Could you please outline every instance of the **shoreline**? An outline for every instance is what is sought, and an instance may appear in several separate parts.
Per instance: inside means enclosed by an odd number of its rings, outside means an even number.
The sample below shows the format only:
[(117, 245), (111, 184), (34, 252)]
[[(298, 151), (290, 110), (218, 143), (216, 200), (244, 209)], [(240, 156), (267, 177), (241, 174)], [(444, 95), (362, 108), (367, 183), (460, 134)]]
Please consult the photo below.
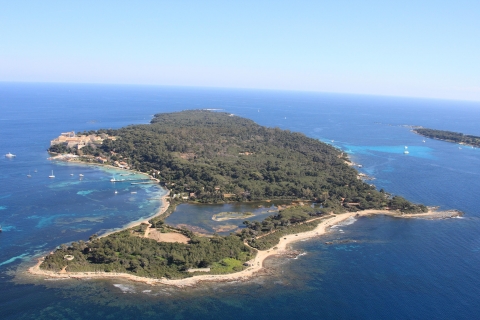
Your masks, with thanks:
[[(77, 159), (79, 158), (70, 158), (65, 156), (69, 155), (71, 154), (56, 154), (55, 156), (47, 158), (47, 160), (54, 161), (62, 162), (66, 163), (79, 164), (87, 165), (88, 166), (103, 167), (120, 171), (124, 171), (129, 172), (136, 174), (145, 175), (149, 177), (149, 178), (158, 182), (160, 182), (158, 179), (153, 177), (147, 173), (138, 171), (132, 169), (128, 169), (112, 166), (114, 165), (99, 163), (93, 163), (80, 160)], [(54, 153), (46, 151), (50, 154)]]
[[(170, 190), (159, 185), (158, 186), (159, 188), (165, 190), (167, 193), (158, 199), (163, 203), (156, 213), (149, 217), (134, 221), (127, 224), (119, 228), (108, 231), (98, 236), (100, 238), (107, 236), (113, 233), (122, 231), (142, 224), (143, 223), (149, 224), (148, 222), (149, 220), (162, 214), (167, 210), (170, 204), (167, 200), (170, 194)], [(106, 164), (98, 163), (90, 163), (72, 158), (65, 158), (65, 154), (60, 154), (56, 153), (56, 155), (47, 159), (53, 161), (58, 161), (67, 163), (80, 164), (89, 166), (93, 166), (103, 168), (114, 169), (120, 171), (126, 171), (131, 173), (136, 174), (144, 175), (155, 181), (159, 183), (160, 180), (152, 176), (147, 173), (142, 172), (131, 169), (125, 169)], [(53, 151), (48, 153), (53, 154)]]
[(142, 224), (146, 224), (150, 225), (148, 221), (162, 214), (169, 208), (170, 204), (171, 203), (167, 200), (169, 196), (170, 191), (168, 190), (167, 189), (167, 193), (160, 198), (159, 199), (162, 203), (161, 207), (159, 208), (155, 214), (149, 217), (129, 223), (126, 225), (122, 227), (117, 230), (112, 230), (105, 233), (101, 235), (99, 235), (99, 238), (101, 238), (109, 235), (113, 233), (119, 232)]
[[(431, 209), (427, 213), (415, 214), (403, 214), (386, 210), (365, 210), (361, 211), (337, 214), (319, 223), (315, 229), (306, 232), (287, 235), (280, 239), (279, 243), (275, 247), (265, 250), (256, 250), (257, 254), (251, 263), (251, 266), (241, 271), (233, 273), (217, 275), (198, 275), (191, 277), (181, 279), (153, 278), (141, 277), (126, 273), (94, 272), (58, 272), (41, 270), (40, 265), (43, 261), (43, 257), (32, 267), (28, 268), (27, 272), (35, 276), (43, 276), (48, 278), (65, 279), (108, 279), (121, 278), (136, 282), (152, 285), (167, 285), (181, 288), (186, 287), (191, 287), (203, 282), (224, 282), (245, 281), (250, 279), (264, 269), (263, 263), (267, 258), (278, 255), (288, 253), (287, 245), (303, 240), (324, 235), (330, 230), (329, 228), (349, 218), (364, 216), (385, 215), (398, 218), (423, 219), (441, 219), (457, 217), (462, 215), (462, 213), (454, 210), (444, 211), (438, 211)], [(168, 201), (167, 205), (163, 205), (155, 216), (168, 208)]]
[[(459, 145), (471, 147), (475, 149), (476, 148), (480, 148), (480, 146), (479, 145), (475, 145), (463, 142), (459, 142), (452, 140), (436, 138), (424, 135), (414, 130), (416, 129), (409, 130), (415, 134), (416, 134), (428, 139), (440, 141), (444, 142), (451, 143)], [(422, 128), (424, 127), (419, 127)]]

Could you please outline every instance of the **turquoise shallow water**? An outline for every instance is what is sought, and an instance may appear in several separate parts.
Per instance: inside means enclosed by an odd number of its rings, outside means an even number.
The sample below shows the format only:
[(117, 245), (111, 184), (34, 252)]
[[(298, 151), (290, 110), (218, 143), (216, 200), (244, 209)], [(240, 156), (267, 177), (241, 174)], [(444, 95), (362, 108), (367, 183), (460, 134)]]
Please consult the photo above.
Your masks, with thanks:
[[(426, 138), (425, 143), (405, 125), (416, 125), (480, 135), (480, 107), (479, 103), (347, 95), (163, 87), (24, 84), (4, 84), (0, 85), (0, 149), (3, 154), (10, 152), (18, 155), (15, 159), (0, 158), (0, 222), (4, 231), (0, 236), (0, 309), (2, 319), (139, 319), (175, 318), (180, 319), (242, 318), (255, 319), (273, 317), (280, 319), (302, 318), (369, 319), (373, 318), (412, 319), (476, 319), (480, 303), (480, 276), (476, 269), (480, 262), (480, 216), (477, 200), (480, 189), (480, 151)], [(279, 258), (268, 260), (268, 268), (277, 274), (263, 276), (247, 283), (209, 284), (186, 290), (141, 285), (124, 281), (53, 281), (25, 279), (14, 272), (32, 264), (33, 257), (50, 251), (62, 243), (88, 238), (91, 234), (117, 228), (155, 213), (161, 203), (155, 200), (163, 191), (151, 185), (112, 184), (109, 180), (116, 172), (96, 167), (54, 163), (46, 160), (48, 142), (60, 132), (119, 127), (135, 123), (147, 123), (154, 113), (176, 111), (192, 108), (214, 108), (250, 118), (263, 125), (303, 132), (307, 135), (328, 142), (349, 153), (353, 161), (363, 166), (359, 170), (376, 178), (371, 183), (416, 202), (463, 210), (464, 218), (433, 221), (396, 219), (387, 217), (362, 218), (334, 229), (325, 237), (295, 244), (295, 248), (305, 253), (296, 259)], [(53, 169), (57, 178), (47, 179)], [(403, 154), (403, 146), (408, 146), (409, 155)], [(32, 179), (25, 178), (29, 171)]]
[[(361, 146), (343, 145), (344, 150), (351, 155), (362, 154), (369, 155), (373, 155), (378, 152), (386, 154), (399, 155), (403, 155), (406, 157), (417, 157), (421, 158), (430, 159), (434, 156), (432, 156), (433, 149), (428, 147), (420, 146), (412, 146), (405, 148), (405, 146)], [(404, 154), (405, 150), (407, 150), (409, 154)]]

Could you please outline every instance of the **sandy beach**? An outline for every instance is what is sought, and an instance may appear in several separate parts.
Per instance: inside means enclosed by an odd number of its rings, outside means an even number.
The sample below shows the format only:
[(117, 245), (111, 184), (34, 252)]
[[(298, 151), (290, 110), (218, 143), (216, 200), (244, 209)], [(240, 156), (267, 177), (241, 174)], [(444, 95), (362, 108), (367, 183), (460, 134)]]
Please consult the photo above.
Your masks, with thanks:
[[(264, 267), (264, 262), (268, 257), (288, 253), (288, 245), (294, 242), (320, 236), (328, 232), (329, 228), (349, 218), (362, 216), (381, 215), (386, 215), (394, 217), (405, 218), (444, 219), (462, 215), (457, 211), (441, 211), (429, 210), (429, 212), (420, 214), (402, 214), (395, 212), (384, 210), (366, 210), (362, 211), (346, 213), (334, 215), (324, 220), (313, 230), (306, 232), (288, 235), (281, 238), (279, 243), (275, 247), (268, 250), (258, 250), (255, 258), (250, 262), (251, 266), (239, 272), (229, 274), (217, 275), (199, 275), (182, 279), (170, 279), (162, 278), (158, 279), (141, 277), (125, 273), (89, 272), (57, 272), (41, 270), (40, 265), (44, 259), (39, 259), (38, 263), (27, 270), (31, 274), (41, 276), (48, 278), (64, 278), (80, 279), (103, 278), (121, 278), (153, 285), (170, 285), (180, 287), (186, 287), (193, 286), (201, 282), (206, 282), (217, 281), (221, 282), (242, 281), (248, 280), (261, 271)], [(156, 215), (163, 213), (168, 207), (168, 202), (164, 200), (164, 204)]]
[(125, 229), (131, 228), (137, 226), (141, 224), (145, 224), (150, 225), (149, 220), (162, 214), (168, 209), (170, 203), (169, 203), (168, 199), (170, 191), (166, 191), (168, 192), (160, 198), (158, 199), (162, 201), (162, 205), (156, 213), (150, 217), (132, 222), (117, 230), (113, 230), (106, 233), (100, 235), (99, 238), (107, 236), (113, 233), (118, 232)]
[[(160, 182), (157, 178), (151, 176), (147, 173), (142, 172), (129, 169), (123, 169), (111, 165), (98, 163), (92, 163), (79, 160), (76, 158), (68, 157), (71, 155), (58, 154), (54, 156), (47, 159), (53, 161), (58, 161), (78, 164), (90, 166), (101, 167), (123, 171), (146, 176), (150, 179), (155, 181)], [(145, 219), (134, 221), (120, 228), (107, 232), (98, 236), (101, 238), (122, 230), (134, 227), (139, 225), (143, 223), (145, 224), (149, 224), (148, 221), (153, 218), (162, 214), (168, 209), (169, 205), (168, 198), (171, 191), (167, 190), (167, 193), (158, 199), (162, 201), (162, 205), (157, 212), (153, 215)]]

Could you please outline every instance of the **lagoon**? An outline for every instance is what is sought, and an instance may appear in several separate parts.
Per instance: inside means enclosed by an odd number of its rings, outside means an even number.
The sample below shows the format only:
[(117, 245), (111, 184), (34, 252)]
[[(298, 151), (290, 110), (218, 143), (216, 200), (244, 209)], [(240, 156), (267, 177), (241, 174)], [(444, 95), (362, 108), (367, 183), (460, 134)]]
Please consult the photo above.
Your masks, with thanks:
[(175, 211), (168, 217), (164, 220), (167, 224), (178, 227), (185, 227), (193, 231), (205, 234), (210, 234), (217, 233), (221, 235), (227, 235), (231, 232), (244, 228), (243, 221), (247, 220), (252, 221), (261, 221), (267, 217), (278, 213), (278, 205), (286, 205), (291, 203), (291, 201), (281, 201), (259, 202), (239, 203), (213, 204), (182, 204), (178, 205)]

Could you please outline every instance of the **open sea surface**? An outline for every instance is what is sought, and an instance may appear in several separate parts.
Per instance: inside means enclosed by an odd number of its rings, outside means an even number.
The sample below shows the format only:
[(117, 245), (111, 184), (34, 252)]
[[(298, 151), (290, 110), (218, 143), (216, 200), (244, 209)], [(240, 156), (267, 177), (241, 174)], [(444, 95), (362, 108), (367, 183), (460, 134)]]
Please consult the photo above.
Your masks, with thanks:
[[(346, 319), (476, 319), (480, 308), (480, 214), (478, 202), (480, 191), (480, 149), (427, 139), (412, 133), (408, 124), (480, 135), (480, 103), (454, 101), (332, 94), (270, 91), (134, 86), (0, 83), (0, 221), (3, 231), (0, 235), (0, 319), (259, 319), (325, 318)], [(375, 178), (371, 184), (416, 202), (464, 211), (465, 215), (460, 218), (431, 221), (380, 216), (355, 219), (342, 223), (325, 236), (294, 244), (294, 248), (304, 253), (294, 259), (272, 258), (266, 262), (271, 273), (246, 282), (204, 284), (188, 289), (144, 285), (122, 280), (47, 280), (26, 276), (24, 270), (35, 263), (35, 259), (62, 244), (120, 228), (130, 223), (153, 215), (161, 205), (159, 198), (166, 192), (154, 185), (113, 184), (109, 180), (123, 171), (79, 164), (58, 163), (47, 160), (49, 141), (63, 132), (122, 127), (131, 124), (148, 123), (155, 113), (199, 109), (217, 109), (252, 119), (262, 125), (297, 131), (331, 144), (347, 152), (355, 163), (362, 165), (360, 171)], [(186, 205), (170, 217), (172, 223), (191, 223), (213, 232), (217, 226), (209, 217), (215, 213), (247, 210), (262, 217), (265, 213), (259, 209), (231, 205), (190, 207)], [(18, 155), (11, 160), (2, 156), (9, 152)], [(223, 221), (238, 228), (237, 220)], [(53, 169), (55, 179), (48, 179)], [(410, 153), (403, 154), (406, 145)]]

